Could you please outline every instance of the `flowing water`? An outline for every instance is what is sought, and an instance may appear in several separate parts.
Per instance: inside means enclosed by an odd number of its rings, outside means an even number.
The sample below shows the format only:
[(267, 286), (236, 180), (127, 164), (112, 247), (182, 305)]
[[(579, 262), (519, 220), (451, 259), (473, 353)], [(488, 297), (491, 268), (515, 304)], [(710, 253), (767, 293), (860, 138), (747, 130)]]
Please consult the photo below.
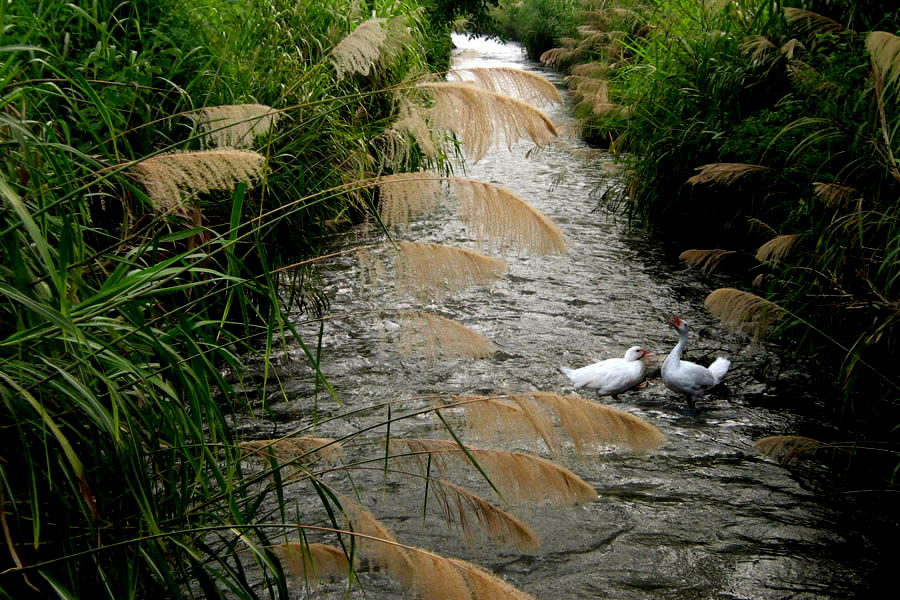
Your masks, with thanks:
[[(358, 500), (393, 531), (401, 542), (477, 563), (539, 599), (580, 598), (829, 598), (868, 597), (879, 565), (878, 552), (867, 534), (866, 518), (848, 501), (821, 491), (815, 482), (826, 479), (813, 463), (792, 471), (754, 452), (752, 441), (768, 435), (801, 433), (820, 426), (784, 406), (816, 405), (815, 398), (803, 395), (808, 383), (802, 369), (788, 367), (772, 349), (725, 332), (703, 307), (704, 295), (722, 283), (668, 260), (660, 244), (596, 209), (596, 194), (616, 182), (603, 170), (585, 164), (560, 144), (526, 158), (530, 143), (499, 147), (467, 169), (466, 176), (507, 186), (555, 221), (565, 233), (569, 246), (566, 256), (507, 255), (508, 273), (489, 287), (471, 288), (424, 306), (385, 294), (363, 295), (355, 260), (346, 256), (331, 266), (326, 284), (333, 314), (354, 313), (324, 322), (321, 367), (344, 406), (317, 387), (302, 350), (293, 347), (274, 363), (282, 386), (268, 397), (272, 418), (237, 423), (244, 437), (272, 437), (321, 423), (304, 433), (338, 438), (388, 419), (387, 407), (327, 420), (356, 409), (408, 398), (391, 406), (393, 418), (428, 406), (427, 395), (535, 391), (573, 393), (558, 365), (579, 366), (621, 354), (632, 345), (641, 344), (662, 358), (678, 339), (663, 319), (675, 312), (693, 327), (686, 358), (706, 364), (719, 354), (727, 354), (733, 363), (723, 385), (701, 401), (697, 413), (686, 412), (683, 401), (652, 376), (643, 388), (621, 394), (618, 399), (583, 396), (630, 412), (659, 427), (669, 442), (646, 457), (612, 449), (565, 464), (597, 489), (596, 501), (573, 507), (537, 506), (515, 512), (538, 531), (543, 541), (536, 554), (459, 538), (455, 530), (422, 506), (425, 495), (420, 482), (384, 476), (380, 463), (352, 475)], [(429, 360), (400, 354), (395, 346), (401, 324), (390, 316), (371, 312), (383, 308), (421, 308), (461, 322), (496, 342), (499, 352), (482, 360)], [(509, 66), (535, 71), (562, 85), (560, 76), (524, 59), (518, 46), (457, 37), (456, 67)], [(447, 210), (417, 221), (402, 238), (473, 247), (464, 226)], [(392, 422), (391, 436), (449, 437), (430, 414)], [(401, 587), (367, 570), (363, 565), (362, 584), (351, 596), (377, 599), (401, 597)], [(380, 455), (386, 430), (383, 425), (347, 443), (345, 461)], [(318, 498), (300, 486), (287, 501), (309, 519), (321, 512)], [(296, 594), (343, 598), (346, 585), (334, 581)], [(474, 444), (515, 451), (526, 447), (513, 437)], [(467, 473), (462, 481), (487, 498), (491, 490), (477, 477)], [(571, 119), (571, 104), (545, 110), (558, 123)], [(319, 324), (299, 324), (313, 352)], [(355, 494), (345, 477), (337, 475), (327, 481), (347, 495)]]

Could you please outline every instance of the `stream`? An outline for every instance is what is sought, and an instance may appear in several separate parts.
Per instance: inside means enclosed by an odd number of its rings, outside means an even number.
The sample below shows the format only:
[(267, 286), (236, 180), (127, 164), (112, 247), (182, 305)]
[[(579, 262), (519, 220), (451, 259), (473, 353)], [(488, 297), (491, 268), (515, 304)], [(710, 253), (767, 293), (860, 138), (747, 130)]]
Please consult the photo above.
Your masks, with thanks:
[[(478, 564), (539, 600), (571, 598), (672, 599), (706, 598), (743, 599), (867, 597), (875, 591), (880, 553), (868, 530), (873, 526), (850, 500), (826, 492), (827, 473), (813, 461), (789, 469), (753, 450), (753, 441), (769, 435), (798, 434), (825, 427), (791, 406), (817, 406), (806, 373), (771, 348), (724, 330), (702, 305), (707, 293), (728, 283), (722, 276), (708, 275), (668, 260), (661, 244), (597, 207), (597, 193), (616, 184), (615, 176), (572, 155), (583, 144), (572, 139), (526, 157), (531, 142), (496, 148), (458, 174), (508, 187), (555, 222), (568, 238), (565, 256), (504, 255), (509, 270), (490, 286), (468, 288), (423, 306), (385, 292), (367, 296), (361, 288), (358, 262), (350, 255), (335, 260), (324, 276), (332, 317), (324, 322), (320, 367), (344, 406), (317, 385), (301, 348), (292, 345), (272, 361), (281, 386), (268, 386), (269, 418), (245, 417), (234, 425), (245, 439), (273, 437), (307, 427), (304, 434), (340, 438), (388, 419), (387, 406), (340, 416), (365, 407), (408, 398), (391, 406), (393, 418), (429, 407), (431, 394), (476, 394), (537, 392), (576, 393), (557, 367), (577, 367), (622, 354), (629, 346), (642, 345), (662, 359), (677, 341), (677, 334), (664, 320), (674, 312), (691, 324), (691, 333), (685, 357), (705, 365), (721, 353), (733, 361), (722, 385), (701, 400), (695, 413), (656, 376), (615, 399), (580, 390), (580, 396), (627, 411), (658, 427), (668, 443), (645, 456), (613, 448), (563, 463), (597, 490), (596, 500), (575, 506), (514, 507), (513, 512), (540, 533), (542, 545), (533, 553), (462, 537), (429, 506), (424, 519), (422, 482), (383, 476), (383, 462), (352, 472), (352, 489), (342, 473), (328, 482), (355, 497), (404, 543)], [(416, 308), (454, 319), (492, 340), (499, 351), (480, 360), (419, 358), (398, 352), (399, 322), (381, 309)], [(538, 72), (564, 89), (561, 75), (525, 59), (519, 46), (454, 35), (456, 67), (507, 66)], [(449, 208), (416, 220), (401, 238), (477, 248)], [(350, 597), (376, 600), (402, 597), (402, 586), (364, 566)], [(390, 436), (451, 438), (431, 413), (392, 422)], [(344, 462), (384, 454), (384, 426), (347, 441)], [(319, 498), (307, 487), (297, 486), (285, 501), (307, 518), (321, 519)], [(347, 598), (347, 582), (336, 580), (296, 590), (297, 597)], [(561, 106), (541, 108), (558, 124), (572, 119), (570, 98)], [(466, 472), (460, 481), (487, 499), (491, 490), (477, 474)], [(490, 447), (518, 451), (534, 448), (513, 437), (490, 440)], [(297, 327), (313, 352), (319, 323), (300, 323)], [(465, 439), (468, 444), (488, 446), (486, 441)], [(459, 416), (448, 413), (450, 424), (459, 424)]]

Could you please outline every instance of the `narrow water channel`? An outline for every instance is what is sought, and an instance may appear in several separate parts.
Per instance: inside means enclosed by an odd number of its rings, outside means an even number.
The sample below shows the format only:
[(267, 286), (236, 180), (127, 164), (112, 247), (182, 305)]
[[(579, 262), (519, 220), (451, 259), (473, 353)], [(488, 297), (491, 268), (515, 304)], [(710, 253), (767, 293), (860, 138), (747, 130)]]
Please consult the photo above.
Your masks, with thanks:
[[(686, 357), (705, 364), (720, 353), (733, 360), (724, 385), (701, 401), (697, 414), (685, 412), (683, 400), (665, 389), (658, 377), (614, 400), (583, 392), (582, 397), (616, 406), (657, 426), (669, 443), (644, 457), (612, 449), (567, 465), (597, 489), (597, 500), (574, 507), (536, 506), (517, 514), (537, 530), (543, 541), (535, 554), (475, 541), (465, 542), (437, 516), (423, 517), (423, 489), (414, 482), (385, 481), (378, 469), (353, 474), (358, 500), (393, 531), (400, 541), (481, 565), (538, 599), (591, 598), (639, 599), (662, 598), (867, 598), (879, 556), (862, 531), (864, 519), (777, 463), (756, 454), (752, 441), (768, 435), (803, 432), (807, 420), (782, 407), (795, 405), (806, 383), (802, 369), (793, 369), (770, 349), (724, 331), (702, 306), (704, 296), (721, 282), (666, 260), (662, 246), (596, 208), (595, 192), (616, 182), (607, 172), (581, 162), (569, 148), (552, 147), (527, 158), (530, 142), (512, 148), (500, 147), (466, 169), (466, 176), (507, 186), (555, 221), (565, 233), (569, 246), (566, 256), (507, 255), (508, 274), (489, 287), (469, 289), (423, 308), (463, 323), (491, 339), (500, 350), (482, 360), (428, 360), (399, 354), (393, 344), (399, 324), (370, 312), (382, 308), (412, 307), (397, 298), (361, 294), (356, 261), (350, 257), (338, 261), (325, 280), (333, 314), (355, 313), (324, 322), (321, 367), (344, 406), (313, 386), (310, 367), (297, 347), (275, 361), (282, 389), (270, 395), (271, 418), (239, 423), (245, 436), (271, 437), (359, 408), (395, 400), (439, 394), (545, 391), (573, 393), (558, 365), (578, 366), (622, 354), (631, 345), (643, 345), (662, 358), (678, 338), (663, 319), (675, 312), (693, 327)], [(525, 60), (519, 47), (457, 36), (456, 66), (509, 66), (537, 71), (562, 87), (561, 76)], [(420, 219), (404, 237), (474, 248), (463, 226), (447, 211)], [(321, 436), (340, 437), (388, 418), (385, 408), (327, 422), (310, 431)], [(365, 569), (351, 598), (401, 598), (401, 587)], [(393, 423), (391, 435), (448, 438), (433, 417), (423, 416)], [(383, 427), (347, 445), (345, 461), (369, 451), (386, 433)], [(346, 583), (332, 582), (308, 591), (297, 589), (298, 597), (345, 597)], [(315, 515), (319, 500), (305, 488), (287, 501), (306, 515)], [(393, 416), (428, 406), (426, 398), (393, 406)], [(571, 119), (571, 105), (546, 110), (557, 124)], [(518, 439), (493, 441), (493, 447), (519, 451)], [(488, 498), (490, 489), (472, 475), (466, 482)], [(299, 327), (313, 344), (319, 324)]]

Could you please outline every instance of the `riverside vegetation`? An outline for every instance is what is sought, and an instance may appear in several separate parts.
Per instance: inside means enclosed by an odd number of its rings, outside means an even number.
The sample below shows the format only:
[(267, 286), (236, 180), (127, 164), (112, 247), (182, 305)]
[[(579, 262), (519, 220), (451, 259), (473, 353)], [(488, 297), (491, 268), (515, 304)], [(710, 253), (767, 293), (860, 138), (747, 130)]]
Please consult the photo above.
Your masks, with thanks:
[[(336, 416), (349, 420), (360, 411), (383, 411), (387, 436), (370, 445), (359, 429), (338, 440), (313, 436), (316, 421), (277, 439), (243, 439), (230, 426), (240, 413), (268, 414), (266, 395), (241, 384), (247, 359), (264, 364), (261, 390), (279, 389), (278, 373), (268, 366), (272, 353), (290, 343), (300, 346), (321, 391), (341, 403), (319, 368), (321, 339), (303, 339), (293, 318), (320, 322), (328, 316), (328, 300), (317, 288), (319, 273), (336, 254), (357, 254), (367, 286), (392, 284), (397, 295), (431, 299), (503, 274), (503, 259), (460, 248), (401, 240), (411, 219), (452, 199), (458, 216), (488, 248), (516, 247), (537, 254), (563, 253), (566, 239), (552, 222), (509, 190), (452, 175), (449, 158), (461, 152), (476, 161), (492, 141), (549, 143), (556, 128), (531, 102), (560, 101), (555, 87), (538, 77), (501, 68), (433, 76), (431, 66), (447, 61), (446, 22), (462, 13), (481, 18), (489, 2), (444, 3), (386, 2), (229, 2), (12, 0), (0, 6), (0, 90), (2, 233), (0, 369), (0, 525), (5, 542), (0, 587), (3, 597), (288, 597), (318, 578), (341, 574), (353, 589), (360, 559), (384, 571), (418, 596), (432, 598), (529, 598), (527, 594), (473, 564), (403, 544), (355, 498), (350, 471), (375, 467), (387, 477), (412, 477), (461, 530), (528, 551), (539, 543), (538, 534), (512, 512), (523, 503), (575, 504), (596, 498), (595, 490), (561, 463), (564, 442), (583, 455), (601, 443), (647, 453), (666, 441), (655, 427), (629, 414), (572, 396), (541, 393), (432, 398), (425, 408), (408, 409), (409, 399), (391, 399)], [(458, 323), (417, 310), (392, 315), (404, 324), (409, 352), (476, 359), (493, 353), (491, 341)], [(548, 457), (471, 446), (462, 440), (471, 433), (490, 440), (490, 433), (536, 440)], [(390, 423), (425, 414), (443, 426), (444, 439), (392, 438)], [(382, 236), (360, 247), (334, 247), (332, 232), (368, 220)], [(477, 469), (497, 494), (492, 502), (452, 481), (461, 468)], [(289, 498), (299, 487), (320, 500), (315, 514), (300, 510)], [(355, 439), (369, 453), (354, 463), (342, 463), (342, 447)], [(450, 425), (449, 413), (464, 415), (465, 430)], [(500, 85), (518, 97), (497, 94)]]
[(819, 440), (787, 435), (760, 442), (763, 451), (789, 458), (825, 449), (842, 463), (852, 459), (852, 473), (866, 473), (864, 487), (892, 488), (897, 485), (900, 384), (895, 366), (900, 340), (900, 174), (896, 157), (900, 148), (900, 13), (881, 2), (833, 2), (825, 0), (759, 1), (534, 0), (502, 4), (496, 20), (506, 35), (522, 40), (531, 56), (567, 73), (582, 136), (603, 148), (585, 159), (615, 157), (625, 183), (602, 196), (601, 202), (669, 240), (685, 263), (706, 270), (728, 270), (745, 284), (712, 291), (705, 303), (724, 323), (758, 338), (773, 336), (830, 382), (824, 407), (843, 432), (837, 439)]

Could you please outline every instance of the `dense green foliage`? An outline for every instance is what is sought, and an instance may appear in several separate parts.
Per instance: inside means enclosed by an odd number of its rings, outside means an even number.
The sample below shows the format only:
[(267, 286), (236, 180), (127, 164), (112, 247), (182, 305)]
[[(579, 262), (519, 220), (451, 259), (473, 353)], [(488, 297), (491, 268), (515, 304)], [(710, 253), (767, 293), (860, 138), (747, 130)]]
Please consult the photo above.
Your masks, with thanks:
[[(562, 45), (541, 56), (545, 63), (569, 70), (585, 137), (617, 152), (627, 176), (619, 194), (607, 194), (605, 201), (669, 240), (676, 249), (726, 249), (732, 253), (694, 253), (697, 265), (713, 256), (754, 282), (755, 291), (785, 311), (775, 331), (797, 355), (808, 356), (833, 382), (833, 416), (844, 425), (849, 439), (868, 438), (867, 444), (894, 444), (900, 410), (900, 384), (893, 364), (900, 341), (900, 172), (895, 158), (900, 150), (900, 97), (896, 79), (900, 66), (896, 45), (900, 15), (881, 2), (799, 1), (791, 3), (744, 0), (700, 3), (685, 0), (585, 2), (574, 13), (580, 25), (558, 35)], [(751, 324), (761, 313), (748, 310), (736, 320)], [(545, 4), (537, 0), (515, 10), (537, 10)], [(891, 459), (885, 478), (893, 478)]]
[[(269, 597), (286, 597), (285, 579), (260, 522), (280, 519), (260, 508), (269, 499), (245, 477), (229, 416), (250, 406), (225, 373), (240, 373), (241, 355), (268, 352), (292, 331), (286, 311), (321, 308), (311, 267), (284, 268), (323, 253), (323, 233), (359, 218), (372, 203), (371, 177), (394, 169), (441, 168), (441, 156), (429, 160), (415, 149), (389, 164), (380, 162), (385, 131), (398, 110), (382, 91), (428, 72), (425, 31), (446, 33), (446, 23), (426, 18), (414, 2), (175, 1), (13, 0), (0, 6), (0, 197), (0, 429), (0, 513), (6, 549), (0, 568), (0, 595), (16, 599), (30, 594), (117, 598), (205, 595), (218, 598), (224, 588), (243, 598), (267, 587)], [(138, 167), (165, 153), (213, 149), (191, 112), (204, 106), (260, 103), (281, 111), (281, 120), (241, 156), (259, 160), (257, 171), (240, 164), (222, 170), (228, 185), (195, 188), (190, 206), (161, 206)], [(328, 53), (372, 13), (400, 26), (408, 42), (367, 74), (353, 73), (338, 78)], [(250, 584), (237, 552), (253, 553), (264, 580)]]

